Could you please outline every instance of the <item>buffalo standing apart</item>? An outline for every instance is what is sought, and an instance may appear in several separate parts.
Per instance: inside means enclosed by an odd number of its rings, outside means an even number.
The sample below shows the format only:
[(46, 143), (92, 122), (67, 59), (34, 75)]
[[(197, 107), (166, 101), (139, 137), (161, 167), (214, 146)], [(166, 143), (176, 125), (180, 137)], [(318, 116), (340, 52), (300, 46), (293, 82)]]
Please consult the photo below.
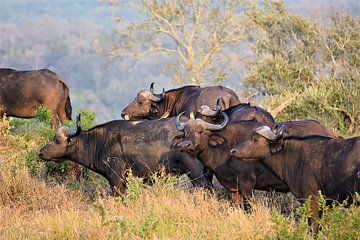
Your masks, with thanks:
[(44, 160), (62, 161), (67, 159), (82, 165), (104, 176), (109, 182), (111, 187), (115, 189), (120, 193), (124, 193), (125, 187), (124, 181), (126, 176), (127, 170), (131, 169), (134, 175), (140, 177), (147, 177), (158, 170), (163, 166), (169, 171), (179, 174), (188, 174), (190, 178), (194, 180), (194, 184), (204, 186), (209, 182), (203, 175), (203, 165), (198, 161), (179, 151), (171, 150), (171, 146), (181, 132), (177, 131), (175, 127), (176, 118), (170, 118), (165, 120), (145, 121), (125, 121), (121, 120), (113, 121), (97, 126), (87, 131), (82, 131), (78, 120), (77, 130), (64, 127), (60, 127), (57, 131), (54, 140), (45, 145), (39, 152), (39, 157)]
[(0, 71), (0, 116), (6, 115), (11, 116), (25, 118), (29, 118), (33, 117), (33, 113), (38, 110), (40, 105), (44, 105), (47, 109), (53, 113), (52, 126), (58, 128), (59, 120), (62, 122), (65, 120), (71, 120), (72, 107), (71, 106), (68, 87), (63, 79), (62, 79), (52, 71), (46, 69), (27, 71), (19, 71), (12, 69), (1, 68)]
[(197, 86), (185, 86), (181, 88), (170, 90), (165, 92), (164, 89), (162, 94), (153, 94), (153, 85), (152, 83), (149, 90), (144, 90), (139, 92), (136, 97), (122, 112), (122, 117), (127, 120), (152, 119), (156, 119), (170, 117), (174, 117), (184, 111), (189, 112), (196, 112), (203, 105), (207, 105), (214, 109), (217, 99), (221, 99), (222, 108), (226, 109), (232, 106), (239, 104), (240, 102), (235, 92), (223, 86), (213, 86), (204, 88)]
[[(320, 190), (325, 197), (333, 200), (340, 201), (352, 196), (355, 192), (360, 190), (360, 138), (342, 139), (337, 139), (320, 135), (316, 133), (311, 134), (307, 128), (303, 130), (309, 133), (307, 136), (296, 134), (284, 134), (284, 129), (288, 123), (283, 124), (272, 130), (267, 126), (259, 124), (252, 126), (253, 132), (251, 137), (236, 147), (231, 150), (231, 154), (246, 162), (261, 162), (269, 168), (281, 179), (288, 185), (292, 193), (298, 198), (303, 200), (311, 197), (311, 205), (313, 220), (319, 218), (318, 199), (318, 193)], [(316, 231), (317, 226), (316, 223), (314, 226)]]

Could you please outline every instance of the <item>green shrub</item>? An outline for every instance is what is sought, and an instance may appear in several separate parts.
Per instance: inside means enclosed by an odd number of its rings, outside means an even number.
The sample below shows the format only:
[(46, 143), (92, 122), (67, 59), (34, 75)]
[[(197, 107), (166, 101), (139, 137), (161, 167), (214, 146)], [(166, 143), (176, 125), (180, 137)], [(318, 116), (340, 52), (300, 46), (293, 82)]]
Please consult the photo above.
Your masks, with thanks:
[(318, 239), (325, 239), (323, 238), (340, 240), (345, 239), (360, 239), (360, 210), (358, 206), (360, 203), (360, 198), (359, 193), (355, 195), (353, 202), (349, 207), (344, 208), (349, 205), (347, 200), (341, 203), (337, 204), (335, 202), (330, 206), (326, 204), (326, 200), (320, 193), (320, 202), (319, 200), (320, 209), (322, 212), (322, 216), (318, 224), (321, 226), (321, 231), (318, 236)]
[(310, 199), (304, 202), (301, 206), (296, 209), (297, 216), (296, 219), (282, 215), (278, 210), (274, 210), (272, 214), (272, 221), (277, 234), (277, 239), (337, 239), (360, 239), (360, 210), (358, 206), (360, 202), (359, 194), (355, 195), (353, 203), (349, 204), (347, 200), (342, 203), (333, 202), (330, 206), (329, 203), (320, 192), (319, 195), (319, 208), (322, 214), (321, 218), (318, 222), (320, 231), (317, 234), (311, 233), (309, 223), (308, 225), (308, 220), (311, 216)]
[(134, 177), (131, 170), (129, 170), (127, 174), (126, 181), (126, 192), (125, 203), (130, 204), (135, 202), (139, 199), (142, 192), (143, 184), (143, 179), (141, 178)]
[[(87, 130), (94, 126), (95, 126), (95, 124), (94, 120), (96, 115), (95, 116), (95, 112), (92, 112), (84, 108), (79, 111), (77, 115), (80, 114), (81, 116), (81, 127), (83, 131)], [(67, 121), (63, 124), (71, 128), (76, 128), (76, 121)]]
[(140, 237), (144, 239), (144, 238), (149, 239), (156, 234), (157, 227), (159, 226), (159, 221), (154, 215), (154, 207), (152, 206), (149, 211), (146, 215), (143, 223), (141, 224), (139, 233)]

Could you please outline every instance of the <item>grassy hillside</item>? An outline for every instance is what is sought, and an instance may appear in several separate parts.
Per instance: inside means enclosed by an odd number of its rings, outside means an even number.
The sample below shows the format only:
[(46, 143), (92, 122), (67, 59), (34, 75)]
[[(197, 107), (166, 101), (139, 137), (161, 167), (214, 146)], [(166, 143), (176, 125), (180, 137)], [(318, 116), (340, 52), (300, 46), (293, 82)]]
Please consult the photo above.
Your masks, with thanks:
[(152, 186), (144, 185), (141, 180), (130, 176), (127, 183), (128, 190), (125, 198), (111, 196), (105, 180), (94, 173), (86, 171), (78, 181), (71, 171), (71, 166), (45, 164), (37, 158), (37, 153), (42, 144), (50, 138), (53, 131), (38, 122), (30, 121), (25, 124), (21, 121), (10, 121), (4, 119), (0, 121), (0, 239), (294, 239), (360, 239), (360, 208), (354, 205), (347, 209), (340, 206), (331, 211), (326, 207), (322, 223), (322, 230), (317, 237), (309, 233), (306, 221), (309, 211), (306, 205), (294, 210), (295, 203), (290, 196), (277, 196), (273, 199), (274, 194), (256, 194), (252, 213), (245, 214), (240, 207), (232, 206), (225, 197), (217, 197), (200, 189), (188, 189), (176, 178), (163, 175), (154, 178), (156, 183)]

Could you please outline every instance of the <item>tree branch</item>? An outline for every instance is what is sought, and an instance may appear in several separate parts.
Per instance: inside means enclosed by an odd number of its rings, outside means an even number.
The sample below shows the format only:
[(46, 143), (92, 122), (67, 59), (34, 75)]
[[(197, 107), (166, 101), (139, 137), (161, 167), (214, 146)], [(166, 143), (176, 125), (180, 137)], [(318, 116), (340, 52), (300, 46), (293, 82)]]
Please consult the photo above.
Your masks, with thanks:
[(268, 113), (269, 112), (275, 119), (277, 115), (282, 111), (289, 106), (296, 100), (299, 95), (297, 92), (294, 96), (287, 100), (279, 106), (273, 110), (272, 110), (270, 106), (267, 109)]

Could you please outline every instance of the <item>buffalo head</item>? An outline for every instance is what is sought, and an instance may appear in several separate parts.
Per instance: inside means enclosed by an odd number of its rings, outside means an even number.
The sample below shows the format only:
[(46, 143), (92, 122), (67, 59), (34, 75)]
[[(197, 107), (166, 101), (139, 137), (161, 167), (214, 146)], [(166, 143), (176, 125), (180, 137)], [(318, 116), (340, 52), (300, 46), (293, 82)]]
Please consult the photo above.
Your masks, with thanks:
[(285, 124), (275, 125), (274, 131), (268, 125), (263, 125), (254, 129), (249, 140), (246, 140), (230, 150), (230, 154), (244, 161), (259, 161), (268, 157), (273, 153), (282, 150), (278, 148), (277, 141), (281, 138), (284, 128)]
[(180, 114), (177, 118), (176, 125), (177, 129), (184, 133), (184, 137), (182, 141), (176, 144), (176, 148), (180, 149), (181, 151), (192, 152), (200, 152), (205, 150), (209, 145), (213, 146), (224, 143), (225, 139), (216, 132), (222, 129), (227, 125), (228, 120), (228, 116), (223, 112), (223, 117), (224, 119), (222, 123), (218, 124), (214, 124), (206, 122), (200, 119), (190, 119), (185, 122), (181, 122), (180, 118), (183, 113)]
[(150, 88), (149, 90), (144, 90), (139, 92), (134, 100), (124, 108), (121, 115), (126, 120), (131, 120), (150, 119), (154, 119), (158, 118), (158, 111), (160, 102), (162, 102), (165, 97), (165, 92), (164, 88), (162, 94), (154, 94), (153, 89), (153, 87), (154, 83), (151, 83)]
[(66, 159), (67, 156), (68, 158), (69, 148), (73, 147), (74, 141), (73, 143), (73, 138), (79, 135), (81, 131), (80, 113), (77, 117), (77, 128), (75, 129), (64, 126), (59, 127), (53, 140), (45, 145), (40, 151), (39, 153), (39, 157), (44, 160), (47, 161), (62, 161)]

